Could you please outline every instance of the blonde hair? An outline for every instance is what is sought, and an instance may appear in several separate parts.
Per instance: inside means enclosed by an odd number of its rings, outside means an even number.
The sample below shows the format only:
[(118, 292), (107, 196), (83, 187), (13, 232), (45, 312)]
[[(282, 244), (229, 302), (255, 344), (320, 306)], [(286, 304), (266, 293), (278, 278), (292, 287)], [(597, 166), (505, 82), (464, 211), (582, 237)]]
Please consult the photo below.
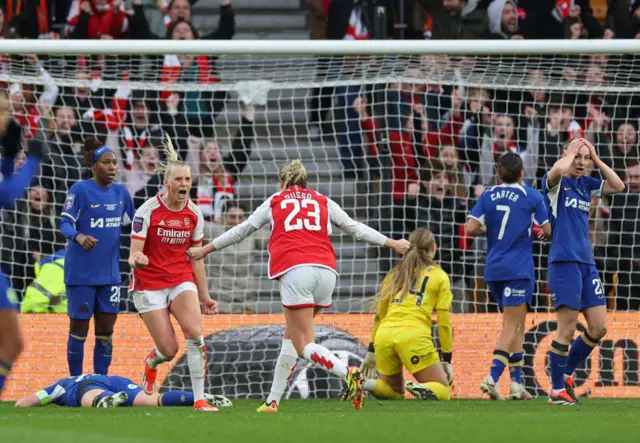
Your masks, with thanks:
[(163, 152), (165, 160), (164, 162), (160, 162), (159, 167), (156, 169), (156, 173), (162, 173), (166, 179), (170, 179), (172, 175), (174, 167), (189, 167), (187, 163), (179, 159), (178, 153), (175, 149), (169, 134), (165, 132), (164, 135)]
[(306, 189), (308, 185), (308, 179), (307, 170), (299, 159), (296, 159), (286, 163), (280, 168), (279, 177), (280, 180), (283, 184), (283, 189), (296, 185)]
[(412, 288), (411, 286), (417, 277), (423, 269), (434, 264), (433, 256), (431, 254), (436, 243), (434, 234), (429, 230), (425, 228), (418, 228), (410, 234), (408, 240), (412, 246), (400, 262), (391, 270), (383, 282), (377, 295), (373, 303), (373, 308), (376, 309), (387, 302), (387, 300), (399, 292), (403, 294), (408, 293)]

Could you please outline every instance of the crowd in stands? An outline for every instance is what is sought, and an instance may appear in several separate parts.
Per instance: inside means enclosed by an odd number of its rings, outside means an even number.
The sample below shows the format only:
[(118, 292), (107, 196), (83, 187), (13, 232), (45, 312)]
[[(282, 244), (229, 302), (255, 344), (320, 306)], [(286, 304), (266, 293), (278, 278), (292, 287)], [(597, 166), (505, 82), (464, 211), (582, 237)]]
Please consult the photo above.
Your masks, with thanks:
[[(439, 245), (438, 261), (452, 277), (457, 310), (488, 309), (481, 279), (486, 244), (466, 237), (463, 227), (467, 211), (485, 189), (497, 184), (493, 165), (499, 154), (513, 150), (524, 158), (526, 183), (539, 189), (541, 176), (561, 156), (564, 142), (577, 135), (587, 137), (606, 161), (626, 180), (628, 190), (607, 200), (591, 202), (593, 249), (614, 309), (639, 309), (640, 297), (634, 290), (640, 283), (640, 161), (638, 133), (640, 97), (629, 92), (602, 92), (604, 86), (635, 80), (634, 73), (640, 66), (633, 57), (596, 56), (567, 58), (564, 64), (547, 58), (525, 66), (523, 89), (475, 88), (434, 83), (434, 70), (445, 65), (464, 69), (473, 59), (427, 56), (397, 61), (407, 81), (385, 85), (368, 84), (364, 74), (372, 60), (319, 57), (316, 80), (330, 79), (345, 73), (364, 79), (357, 85), (318, 88), (309, 92), (308, 139), (338, 144), (345, 180), (389, 180), (390, 205), (388, 235), (401, 236), (422, 225), (435, 232)], [(24, 297), (44, 265), (57, 261), (66, 244), (58, 230), (58, 216), (69, 186), (86, 176), (81, 154), (85, 138), (93, 137), (118, 149), (122, 179), (137, 206), (162, 190), (162, 177), (156, 173), (164, 131), (174, 139), (181, 157), (191, 165), (194, 181), (191, 198), (204, 210), (208, 240), (244, 220), (250, 208), (236, 200), (235, 184), (252, 154), (256, 103), (241, 102), (242, 116), (225, 156), (215, 132), (216, 121), (230, 101), (227, 91), (195, 91), (172, 87), (177, 83), (206, 84), (221, 82), (214, 57), (165, 55), (160, 57), (67, 56), (0, 55), (0, 73), (36, 75), (37, 84), (11, 82), (0, 85), (9, 94), (14, 119), (22, 128), (23, 138), (46, 137), (52, 154), (41, 175), (14, 210), (1, 212), (1, 267)], [(442, 39), (607, 39), (640, 38), (640, 1), (534, 0), (307, 0), (312, 38), (354, 40), (381, 38)], [(27, 2), (0, 0), (0, 38), (97, 39), (232, 39), (235, 33), (235, 14), (230, 0), (221, 0), (217, 30), (202, 37), (191, 21), (193, 0), (152, 1), (140, 0), (47, 0)], [(209, 259), (210, 290), (226, 312), (241, 312), (254, 293), (252, 255), (264, 246), (264, 238), (248, 240)], [(539, 295), (535, 307), (545, 309), (549, 306), (545, 274), (547, 245), (537, 244)], [(167, 86), (161, 92), (132, 90), (131, 83), (147, 79)], [(58, 77), (72, 78), (87, 86), (62, 86)], [(382, 5), (387, 12), (382, 23), (373, 10)], [(502, 66), (518, 65), (518, 59), (502, 59)], [(608, 5), (605, 13), (592, 7), (595, 3)], [(126, 296), (122, 307), (133, 309)], [(587, 86), (572, 92), (571, 85)], [(545, 86), (566, 85), (566, 90)]]

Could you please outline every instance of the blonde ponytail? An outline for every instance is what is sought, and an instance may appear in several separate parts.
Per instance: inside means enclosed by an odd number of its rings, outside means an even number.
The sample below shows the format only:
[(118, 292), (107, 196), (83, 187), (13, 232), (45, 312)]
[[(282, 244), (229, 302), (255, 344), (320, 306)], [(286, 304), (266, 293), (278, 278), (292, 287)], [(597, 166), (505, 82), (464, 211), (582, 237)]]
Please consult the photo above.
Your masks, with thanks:
[(411, 233), (408, 240), (411, 244), (411, 248), (405, 255), (401, 261), (392, 269), (384, 280), (373, 302), (373, 308), (376, 309), (385, 303), (396, 294), (401, 293), (401, 298), (412, 289), (411, 285), (423, 269), (434, 264), (432, 253), (435, 245), (435, 238), (433, 233), (429, 230), (425, 228), (418, 228)]
[(308, 179), (307, 170), (299, 159), (296, 159), (284, 164), (281, 168), (279, 174), (279, 178), (282, 183), (282, 189), (286, 189), (295, 185), (299, 186), (306, 189), (308, 185)]
[(156, 173), (160, 173), (164, 175), (166, 179), (170, 179), (172, 175), (174, 167), (188, 167), (187, 163), (179, 159), (178, 153), (175, 149), (169, 134), (165, 132), (164, 134), (163, 151), (165, 161), (160, 163), (159, 167), (156, 169)]

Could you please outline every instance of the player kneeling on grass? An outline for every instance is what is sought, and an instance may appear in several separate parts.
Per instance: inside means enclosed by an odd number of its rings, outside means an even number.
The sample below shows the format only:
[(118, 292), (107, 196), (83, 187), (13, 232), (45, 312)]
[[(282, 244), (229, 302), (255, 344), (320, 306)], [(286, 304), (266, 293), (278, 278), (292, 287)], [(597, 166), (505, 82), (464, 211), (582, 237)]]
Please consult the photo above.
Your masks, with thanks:
[[(69, 407), (87, 407), (108, 408), (121, 406), (132, 407), (177, 406), (194, 406), (194, 393), (184, 391), (171, 391), (164, 393), (145, 394), (142, 388), (129, 379), (124, 377), (93, 374), (85, 374), (77, 377), (63, 378), (52, 385), (31, 395), (26, 396), (18, 400), (14, 406), (19, 407), (36, 407), (51, 404)], [(205, 400), (214, 407), (229, 407), (233, 405), (225, 396), (205, 394)]]
[[(371, 334), (371, 344), (360, 369), (366, 378), (362, 387), (380, 399), (404, 399), (405, 388), (419, 400), (450, 400), (450, 386), (453, 381), (453, 370), (451, 366), (452, 346), (452, 328), (449, 316), (452, 299), (449, 277), (434, 261), (437, 246), (432, 232), (424, 228), (418, 228), (408, 237), (411, 247), (399, 264), (395, 266), (383, 281), (376, 302), (377, 312)], [(442, 363), (439, 358), (433, 342), (431, 317), (434, 310), (437, 314), (438, 330), (442, 351)], [(407, 368), (417, 382), (404, 382), (403, 367)], [(375, 380), (376, 368), (381, 378)]]

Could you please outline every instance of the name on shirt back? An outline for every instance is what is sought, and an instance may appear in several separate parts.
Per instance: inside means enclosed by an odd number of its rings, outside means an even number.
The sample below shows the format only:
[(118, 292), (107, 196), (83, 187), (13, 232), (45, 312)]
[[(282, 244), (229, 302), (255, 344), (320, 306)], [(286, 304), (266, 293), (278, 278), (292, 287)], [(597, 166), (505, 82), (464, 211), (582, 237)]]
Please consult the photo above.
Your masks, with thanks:
[(291, 192), (284, 195), (283, 197), (289, 199), (312, 199), (312, 196), (313, 195), (298, 191), (294, 191), (296, 192)]
[(518, 194), (512, 191), (503, 189), (502, 190), (498, 190), (491, 193), (491, 201), (495, 201), (499, 199), (505, 199), (505, 198), (513, 202), (515, 202), (518, 200), (519, 196)]

